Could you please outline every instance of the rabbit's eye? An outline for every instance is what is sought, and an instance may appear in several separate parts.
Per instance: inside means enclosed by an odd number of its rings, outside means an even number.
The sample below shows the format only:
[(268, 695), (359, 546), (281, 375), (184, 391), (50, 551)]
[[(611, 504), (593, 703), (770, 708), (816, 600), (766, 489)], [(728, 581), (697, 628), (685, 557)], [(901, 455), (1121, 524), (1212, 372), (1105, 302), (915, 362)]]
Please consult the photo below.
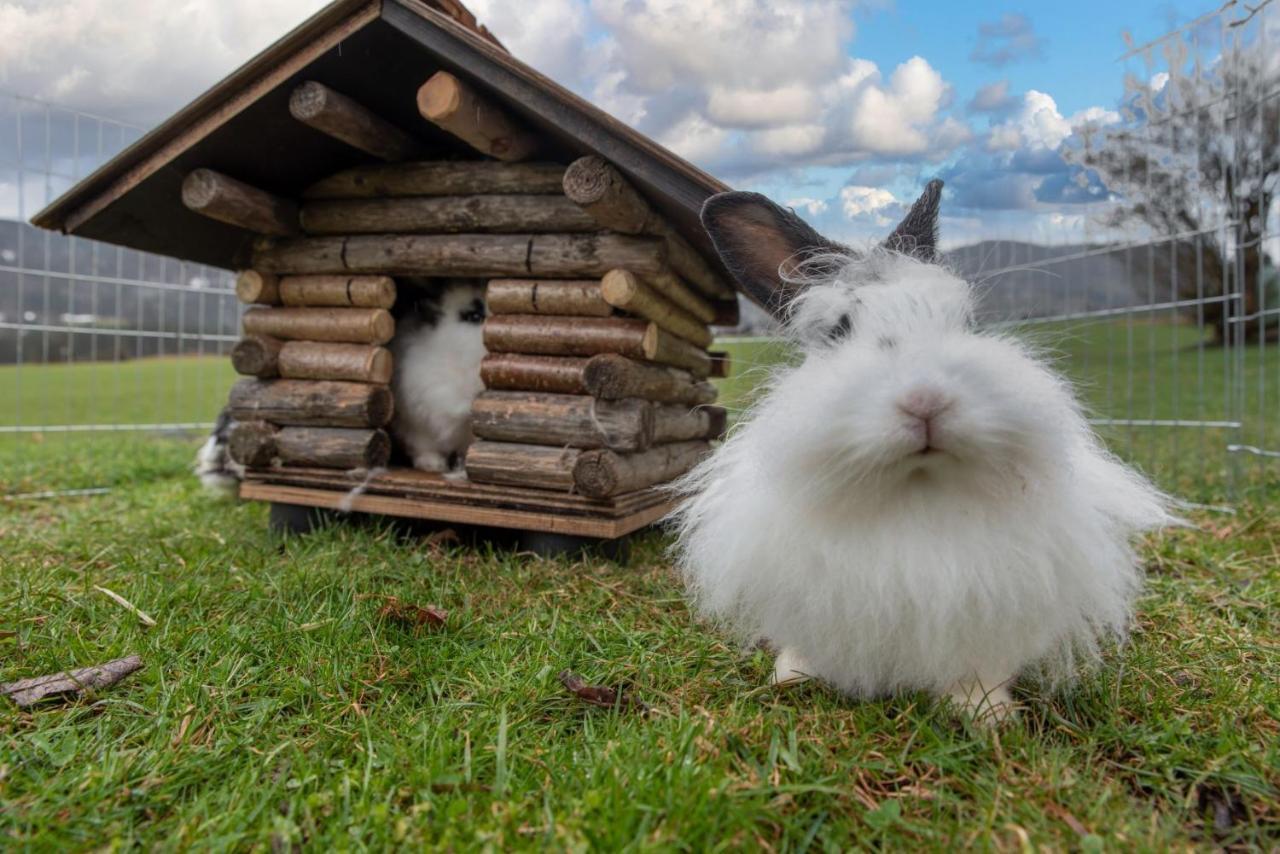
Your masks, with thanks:
[(471, 305), (464, 309), (459, 314), (459, 318), (462, 322), (470, 324), (479, 324), (483, 322), (486, 316), (483, 304), (480, 300), (475, 300)]
[(883, 336), (878, 339), (877, 344), (878, 348), (886, 351), (895, 349), (897, 343), (894, 338), (887, 336)]
[(850, 335), (852, 328), (851, 319), (848, 313), (844, 313), (840, 317), (836, 324), (828, 331), (827, 335), (828, 341), (833, 343), (845, 339)]

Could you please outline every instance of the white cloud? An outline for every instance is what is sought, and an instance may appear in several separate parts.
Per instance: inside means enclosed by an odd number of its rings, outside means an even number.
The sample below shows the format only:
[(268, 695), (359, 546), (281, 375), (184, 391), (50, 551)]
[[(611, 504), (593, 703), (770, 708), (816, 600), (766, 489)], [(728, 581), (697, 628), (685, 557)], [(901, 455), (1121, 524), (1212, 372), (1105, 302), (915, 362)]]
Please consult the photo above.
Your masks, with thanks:
[(887, 207), (897, 203), (896, 199), (888, 190), (866, 186), (852, 185), (841, 188), (840, 195), (842, 209), (847, 217), (852, 218), (876, 213)]
[(1114, 124), (1121, 119), (1117, 112), (1094, 106), (1080, 111), (1067, 118), (1059, 111), (1055, 100), (1048, 94), (1030, 89), (1023, 97), (1023, 103), (1018, 113), (1005, 122), (993, 126), (987, 140), (987, 149), (994, 151), (1008, 151), (1022, 148), (1055, 150), (1077, 129), (1087, 124), (1098, 125)]
[(324, 0), (236, 0), (169, 2), (162, 0), (6, 0), (0, 6), (0, 85), (20, 93), (128, 122), (150, 124), (159, 121), (326, 4)]
[(811, 216), (818, 216), (824, 213), (828, 210), (828, 203), (824, 200), (805, 197), (801, 197), (788, 200), (785, 204), (791, 208), (799, 210), (805, 210)]
[(852, 138), (855, 145), (870, 152), (880, 154), (915, 154), (924, 152), (929, 146), (928, 124), (933, 121), (947, 89), (940, 75), (923, 58), (916, 56), (896, 68), (886, 88), (871, 82), (862, 88), (854, 107)]
[(467, 7), (479, 21), (494, 31), (513, 55), (564, 85), (577, 86), (589, 82), (597, 58), (584, 51), (589, 25), (589, 10), (581, 0), (466, 0)]

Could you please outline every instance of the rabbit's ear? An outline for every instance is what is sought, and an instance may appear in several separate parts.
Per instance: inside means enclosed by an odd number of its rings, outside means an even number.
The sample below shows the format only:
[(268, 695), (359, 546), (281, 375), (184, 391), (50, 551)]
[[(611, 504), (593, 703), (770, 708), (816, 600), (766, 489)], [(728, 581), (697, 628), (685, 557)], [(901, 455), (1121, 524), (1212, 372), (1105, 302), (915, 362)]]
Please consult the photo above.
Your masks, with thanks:
[(776, 316), (781, 317), (799, 289), (795, 284), (786, 282), (784, 276), (808, 255), (831, 252), (848, 253), (848, 249), (821, 236), (789, 209), (783, 208), (758, 193), (734, 191), (718, 194), (707, 199), (702, 208), (701, 219), (726, 267), (750, 296)]
[(884, 243), (885, 248), (912, 256), (924, 262), (934, 262), (937, 256), (938, 216), (943, 182), (937, 178), (929, 182), (906, 216)]

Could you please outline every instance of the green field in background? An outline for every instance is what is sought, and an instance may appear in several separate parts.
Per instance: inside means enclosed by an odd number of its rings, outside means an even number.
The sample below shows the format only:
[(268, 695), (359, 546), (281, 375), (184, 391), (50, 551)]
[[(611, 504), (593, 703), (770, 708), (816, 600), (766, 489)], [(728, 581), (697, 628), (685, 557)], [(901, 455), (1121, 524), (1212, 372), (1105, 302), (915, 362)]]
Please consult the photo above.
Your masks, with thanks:
[[(1252, 346), (1239, 353), (1214, 346), (1191, 326), (1148, 323), (1130, 318), (1089, 323), (1028, 324), (1015, 333), (1037, 344), (1073, 380), (1092, 415), (1099, 418), (1231, 422), (1243, 415), (1243, 428), (1099, 426), (1099, 430), (1116, 452), (1148, 471), (1174, 492), (1206, 500), (1277, 478), (1277, 460), (1226, 453), (1225, 447), (1233, 443), (1280, 449), (1280, 345)], [(181, 357), (102, 363), (0, 366), (0, 426), (170, 424), (212, 422), (236, 377), (226, 357)], [(103, 485), (119, 480), (134, 460), (145, 459), (150, 464), (187, 464), (193, 436), (159, 438), (153, 431), (136, 433), (0, 434), (0, 493)], [(775, 341), (730, 339), (715, 345), (732, 353), (732, 375), (721, 382), (721, 403), (740, 414), (773, 367), (788, 358), (787, 346)], [(1232, 359), (1241, 359), (1239, 375), (1232, 372)]]

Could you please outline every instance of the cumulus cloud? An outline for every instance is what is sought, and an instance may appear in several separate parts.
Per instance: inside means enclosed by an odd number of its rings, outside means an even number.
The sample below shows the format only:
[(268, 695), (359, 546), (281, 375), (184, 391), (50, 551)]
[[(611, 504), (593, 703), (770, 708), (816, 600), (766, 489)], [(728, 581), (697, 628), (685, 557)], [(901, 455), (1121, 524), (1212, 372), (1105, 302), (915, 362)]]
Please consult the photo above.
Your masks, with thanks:
[(1117, 112), (1099, 107), (1090, 107), (1065, 118), (1059, 110), (1055, 99), (1046, 93), (1030, 89), (1023, 97), (1022, 104), (1017, 113), (1004, 122), (992, 126), (986, 144), (990, 151), (1012, 151), (1022, 148), (1055, 150), (1077, 129), (1087, 125), (1099, 126), (1117, 123), (1121, 119)]
[(236, 0), (169, 2), (154, 0), (5, 0), (0, 9), (0, 85), (27, 95), (131, 123), (152, 125), (234, 69), (322, 6), (326, 0)]
[(828, 203), (824, 200), (806, 197), (797, 197), (789, 200), (785, 202), (786, 206), (798, 210), (804, 210), (811, 216), (818, 216), (825, 213), (828, 209)]
[[(851, 219), (870, 214), (879, 214), (883, 209), (897, 204), (897, 199), (888, 191), (881, 188), (855, 185), (842, 187), (839, 195), (842, 209), (845, 215)], [(878, 215), (877, 219), (888, 220), (882, 215)]]
[(966, 107), (969, 112), (978, 113), (993, 113), (1005, 111), (1016, 105), (1017, 99), (1011, 96), (1009, 90), (1009, 82), (1006, 78), (993, 83), (980, 87)]
[(1035, 33), (1033, 25), (1027, 16), (1017, 13), (1006, 13), (995, 21), (980, 23), (978, 41), (970, 55), (971, 60), (996, 67), (1002, 67), (1014, 62), (1042, 57), (1045, 41)]

